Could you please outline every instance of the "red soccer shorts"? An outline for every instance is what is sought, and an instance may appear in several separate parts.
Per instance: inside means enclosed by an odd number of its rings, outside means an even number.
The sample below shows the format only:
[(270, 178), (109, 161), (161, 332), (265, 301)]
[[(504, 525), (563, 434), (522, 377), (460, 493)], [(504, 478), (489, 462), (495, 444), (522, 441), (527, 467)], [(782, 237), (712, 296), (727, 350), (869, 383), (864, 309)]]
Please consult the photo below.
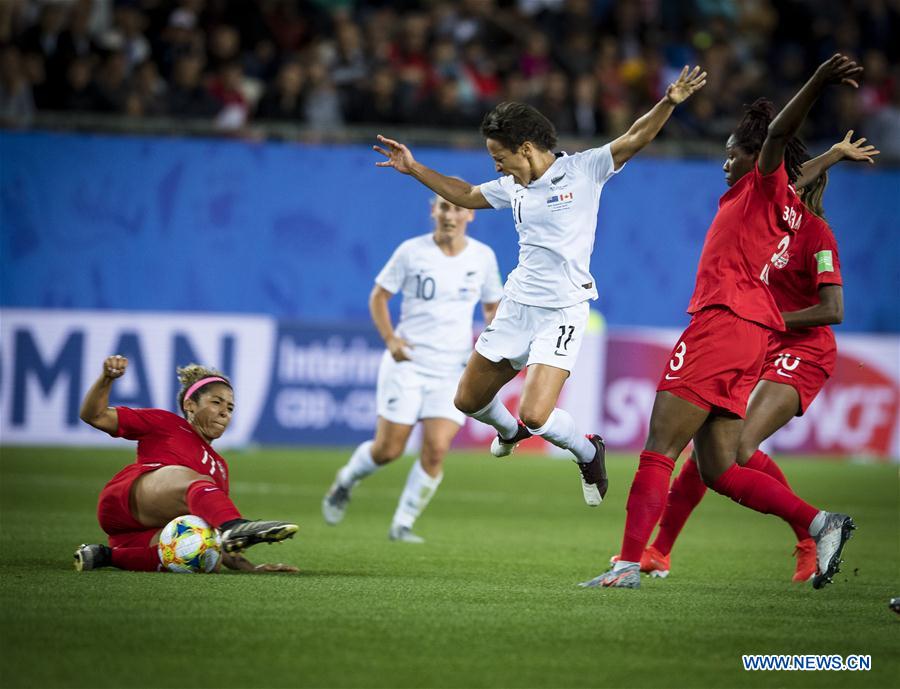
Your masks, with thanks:
[[(140, 531), (146, 531), (147, 527), (138, 522), (132, 514), (130, 504), (131, 489), (135, 480), (144, 474), (162, 467), (164, 464), (139, 464), (135, 463), (127, 466), (115, 475), (106, 485), (101, 492), (98, 501), (98, 520), (102, 529), (110, 536), (111, 544), (113, 537)], [(123, 542), (114, 545), (125, 545)]]
[(660, 380), (657, 390), (670, 392), (708, 411), (744, 417), (749, 397), (759, 378), (767, 348), (769, 330), (758, 324), (742, 319), (726, 308), (712, 307), (697, 312), (673, 349), (668, 363)]
[(822, 368), (817, 365), (784, 352), (769, 356), (765, 362), (760, 379), (792, 386), (797, 392), (800, 399), (800, 408), (796, 416), (802, 416), (827, 381), (828, 375)]

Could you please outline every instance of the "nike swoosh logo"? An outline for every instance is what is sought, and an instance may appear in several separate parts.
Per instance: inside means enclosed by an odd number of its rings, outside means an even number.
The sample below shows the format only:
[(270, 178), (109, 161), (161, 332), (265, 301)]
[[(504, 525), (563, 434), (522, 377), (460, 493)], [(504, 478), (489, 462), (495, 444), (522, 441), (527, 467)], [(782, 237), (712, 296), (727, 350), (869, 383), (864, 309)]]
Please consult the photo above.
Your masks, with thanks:
[(790, 374), (785, 373), (783, 370), (779, 369), (778, 368), (777, 373), (777, 374), (785, 377), (792, 378), (794, 377)]
[(566, 173), (564, 173), (558, 177), (554, 178), (551, 178), (551, 184), (556, 184), (562, 180), (566, 175)]
[(553, 353), (557, 356), (558, 356), (564, 357), (568, 355), (565, 353), (561, 353), (557, 351), (556, 351)]
[(203, 489), (203, 492), (208, 492), (216, 490), (220, 490), (216, 487), (212, 487), (214, 488), (209, 488)]
[(680, 376), (671, 376), (671, 375), (667, 373), (665, 376), (665, 379), (668, 380), (673, 380), (680, 379)]

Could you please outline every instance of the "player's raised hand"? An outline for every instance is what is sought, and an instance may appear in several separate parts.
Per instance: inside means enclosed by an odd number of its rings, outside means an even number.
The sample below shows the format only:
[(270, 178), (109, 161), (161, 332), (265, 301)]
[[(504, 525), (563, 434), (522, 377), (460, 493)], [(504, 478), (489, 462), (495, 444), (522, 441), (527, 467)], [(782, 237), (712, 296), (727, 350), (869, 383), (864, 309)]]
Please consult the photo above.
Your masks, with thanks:
[(867, 140), (866, 138), (861, 138), (855, 141), (852, 141), (854, 130), (849, 130), (842, 141), (836, 143), (832, 146), (832, 150), (840, 153), (843, 159), (858, 161), (862, 161), (874, 164), (874, 157), (881, 153), (875, 146), (870, 144), (864, 145)]
[(689, 71), (689, 67), (685, 64), (677, 80), (668, 86), (666, 92), (666, 99), (673, 105), (678, 105), (704, 86), (706, 82), (707, 73), (698, 66)]
[(128, 360), (126, 357), (119, 355), (113, 355), (106, 358), (103, 365), (103, 373), (106, 378), (113, 379), (119, 378), (125, 373), (128, 364)]
[(410, 150), (404, 145), (394, 140), (378, 135), (377, 138), (384, 146), (373, 145), (373, 150), (385, 156), (388, 160), (376, 162), (376, 166), (381, 167), (391, 167), (404, 174), (410, 174), (413, 166), (416, 162)]
[(859, 84), (858, 81), (863, 71), (863, 67), (844, 55), (837, 53), (820, 65), (816, 71), (815, 76), (827, 83), (846, 84), (858, 89)]
[(408, 351), (413, 348), (408, 342), (401, 338), (397, 337), (391, 337), (386, 343), (387, 348), (394, 360), (398, 362), (411, 360)]

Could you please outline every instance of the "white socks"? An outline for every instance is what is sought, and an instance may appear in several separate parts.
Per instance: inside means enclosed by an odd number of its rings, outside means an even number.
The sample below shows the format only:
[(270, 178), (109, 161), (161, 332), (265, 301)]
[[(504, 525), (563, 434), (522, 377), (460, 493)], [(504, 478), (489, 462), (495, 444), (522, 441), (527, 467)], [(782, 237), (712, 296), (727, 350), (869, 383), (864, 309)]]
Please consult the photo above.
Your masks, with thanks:
[(578, 433), (575, 428), (575, 424), (570, 414), (556, 407), (551, 413), (544, 425), (538, 429), (528, 428), (532, 435), (542, 437), (549, 442), (558, 447), (569, 450), (574, 454), (578, 462), (587, 463), (592, 461), (596, 452), (594, 445), (583, 435)]
[(493, 426), (498, 432), (501, 438), (512, 438), (517, 432), (519, 427), (516, 419), (502, 403), (496, 395), (487, 406), (469, 415), (470, 417), (489, 425)]
[(381, 465), (376, 464), (371, 454), (371, 449), (374, 443), (372, 439), (359, 445), (353, 453), (349, 461), (338, 472), (337, 479), (340, 485), (344, 488), (351, 488), (359, 481), (375, 472)]
[(392, 526), (412, 528), (413, 524), (428, 504), (443, 479), (443, 473), (434, 479), (426, 473), (421, 465), (420, 460), (416, 460), (410, 469), (404, 489), (400, 497), (392, 522)]

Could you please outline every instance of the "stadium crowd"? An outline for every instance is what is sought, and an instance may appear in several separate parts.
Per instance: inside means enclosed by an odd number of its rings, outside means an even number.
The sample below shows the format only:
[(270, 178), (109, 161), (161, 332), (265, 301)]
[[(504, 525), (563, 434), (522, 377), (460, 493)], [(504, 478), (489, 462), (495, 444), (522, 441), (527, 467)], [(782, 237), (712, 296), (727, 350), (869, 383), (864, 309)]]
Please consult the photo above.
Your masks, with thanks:
[(45, 0), (4, 0), (0, 5), (0, 125), (29, 126), (36, 111), (121, 113), (135, 118), (158, 116), (207, 119), (224, 129), (239, 129), (251, 122), (277, 121), (330, 129), (361, 123), (471, 129), (486, 110), (501, 100), (521, 100), (537, 106), (565, 134), (587, 137), (621, 131), (656, 100), (684, 63), (701, 64), (709, 72), (709, 84), (672, 122), (663, 135), (724, 140), (741, 105), (765, 94), (781, 105), (820, 61), (837, 50), (857, 57), (866, 69), (859, 94), (844, 89), (829, 96), (810, 121), (806, 136), (825, 139), (852, 128), (877, 141), (886, 155), (900, 158), (900, 42), (900, 4), (895, 0), (391, 0)]

